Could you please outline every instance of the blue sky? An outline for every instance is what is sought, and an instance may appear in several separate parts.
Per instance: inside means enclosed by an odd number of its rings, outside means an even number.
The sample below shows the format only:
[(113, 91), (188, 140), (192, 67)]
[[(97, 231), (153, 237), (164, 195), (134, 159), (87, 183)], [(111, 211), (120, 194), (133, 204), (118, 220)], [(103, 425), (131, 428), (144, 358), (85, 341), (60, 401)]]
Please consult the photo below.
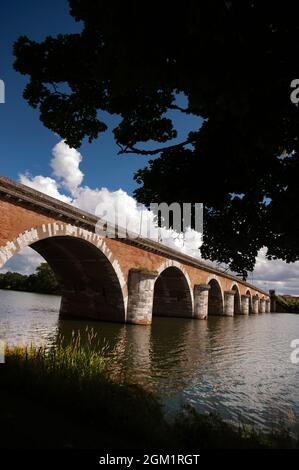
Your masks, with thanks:
[[(27, 35), (30, 39), (41, 41), (48, 35), (54, 36), (60, 33), (70, 33), (82, 31), (82, 23), (76, 23), (68, 12), (68, 0), (52, 0), (51, 2), (34, 0), (14, 0), (1, 2), (0, 35), (0, 79), (4, 80), (6, 88), (6, 102), (0, 106), (1, 137), (0, 142), (0, 173), (17, 180), (19, 174), (28, 171), (33, 174), (51, 175), (51, 169), (49, 163), (52, 148), (60, 139), (43, 126), (39, 119), (38, 110), (32, 109), (22, 97), (22, 92), (28, 79), (13, 70), (14, 57), (12, 51), (14, 41), (21, 35)], [(93, 143), (84, 142), (79, 152), (84, 156), (80, 169), (85, 173), (84, 184), (94, 187), (107, 187), (111, 190), (125, 189), (130, 195), (136, 186), (132, 176), (136, 170), (145, 166), (147, 162), (147, 157), (133, 155), (117, 156), (117, 148), (111, 131), (119, 118), (107, 115), (106, 122), (110, 129)], [(198, 125), (199, 120), (191, 117), (181, 115), (178, 111), (170, 113), (174, 119), (179, 131), (179, 138), (184, 138), (191, 125)]]

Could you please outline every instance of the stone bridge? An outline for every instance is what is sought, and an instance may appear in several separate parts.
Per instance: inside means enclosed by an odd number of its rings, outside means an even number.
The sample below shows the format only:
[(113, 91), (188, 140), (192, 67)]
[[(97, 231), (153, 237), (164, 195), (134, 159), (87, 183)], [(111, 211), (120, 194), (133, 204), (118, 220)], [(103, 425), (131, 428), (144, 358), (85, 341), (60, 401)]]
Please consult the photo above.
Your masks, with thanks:
[(55, 273), (60, 285), (62, 295), (60, 313), (64, 317), (87, 318), (99, 320), (125, 322), (145, 325), (151, 323), (153, 315), (199, 319), (205, 319), (210, 315), (244, 315), (270, 312), (270, 299), (269, 294), (230, 274), (214, 268), (203, 262), (148, 239), (140, 238), (111, 238), (98, 235), (95, 228), (99, 219), (94, 216), (6, 178), (0, 176), (0, 269), (13, 256), (25, 247), (29, 246), (45, 258)]

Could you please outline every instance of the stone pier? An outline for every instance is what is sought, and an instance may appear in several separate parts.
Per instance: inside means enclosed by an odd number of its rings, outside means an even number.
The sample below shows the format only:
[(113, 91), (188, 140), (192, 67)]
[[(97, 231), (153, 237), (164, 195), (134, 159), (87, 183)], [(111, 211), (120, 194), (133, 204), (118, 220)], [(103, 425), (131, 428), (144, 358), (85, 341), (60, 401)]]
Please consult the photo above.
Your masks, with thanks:
[(153, 272), (145, 271), (141, 269), (131, 269), (129, 275), (129, 298), (127, 316), (127, 322), (137, 324), (151, 324), (152, 320), (153, 302), (154, 285), (157, 278), (157, 273)]
[(265, 313), (266, 311), (266, 303), (265, 299), (260, 299), (260, 307), (259, 312), (261, 313)]
[(204, 284), (198, 284), (194, 286), (194, 318), (201, 319), (206, 319), (208, 315), (208, 299), (209, 295), (210, 285)]
[(242, 295), (241, 298), (241, 314), (245, 315), (249, 315), (249, 309), (250, 295)]
[(227, 316), (233, 316), (234, 314), (234, 301), (235, 291), (233, 290), (229, 290), (224, 292), (224, 315)]
[(252, 313), (254, 314), (258, 314), (259, 312), (259, 300), (258, 296), (253, 296), (252, 299)]

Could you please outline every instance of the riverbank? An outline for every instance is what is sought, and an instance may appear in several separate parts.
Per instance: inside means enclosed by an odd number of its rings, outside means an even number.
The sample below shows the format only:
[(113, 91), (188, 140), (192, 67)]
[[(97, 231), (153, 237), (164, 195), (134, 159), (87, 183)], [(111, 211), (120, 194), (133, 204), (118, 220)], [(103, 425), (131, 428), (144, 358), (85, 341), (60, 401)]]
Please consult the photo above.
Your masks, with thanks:
[(299, 304), (298, 299), (294, 299), (294, 298), (287, 299), (282, 296), (276, 296), (276, 310), (277, 312), (286, 313), (290, 313), (299, 314)]
[(140, 386), (125, 383), (116, 377), (112, 380), (110, 372), (113, 367), (110, 359), (106, 359), (104, 350), (97, 350), (93, 345), (95, 339), (92, 332), (88, 332), (89, 338), (89, 347), (81, 347), (80, 338), (74, 337), (71, 345), (65, 347), (62, 342), (54, 348), (7, 348), (6, 353), (6, 363), (0, 365), (0, 427), (5, 430), (0, 446), (4, 448), (102, 448), (110, 449), (125, 448), (145, 449), (156, 448), (164, 449), (171, 448), (183, 449), (194, 448), (289, 448), (298, 445), (284, 432), (262, 435), (247, 427), (230, 426), (215, 415), (199, 415), (191, 408), (185, 408), (175, 416), (171, 423), (166, 420), (161, 404), (155, 396), (143, 390)]

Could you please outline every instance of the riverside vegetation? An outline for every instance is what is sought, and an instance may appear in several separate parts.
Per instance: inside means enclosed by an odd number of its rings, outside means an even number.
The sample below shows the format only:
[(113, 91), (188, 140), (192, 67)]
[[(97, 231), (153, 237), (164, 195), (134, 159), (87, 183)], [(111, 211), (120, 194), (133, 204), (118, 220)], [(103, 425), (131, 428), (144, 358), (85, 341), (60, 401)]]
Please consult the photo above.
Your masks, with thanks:
[(24, 275), (16, 272), (12, 272), (0, 273), (0, 289), (5, 289), (19, 291), (39, 293), (48, 294), (59, 294), (59, 287), (58, 282), (55, 275), (50, 267), (47, 263), (41, 263), (36, 269), (34, 273), (30, 275)]
[(288, 313), (299, 313), (299, 304), (298, 300), (293, 298), (287, 299), (282, 296), (276, 296), (276, 303), (279, 308), (280, 306), (280, 310), (277, 311), (282, 311)]
[(0, 365), (0, 426), (4, 431), (0, 446), (4, 448), (137, 448), (185, 449), (192, 448), (202, 449), (215, 448), (290, 448), (299, 446), (295, 439), (291, 438), (287, 430), (267, 434), (262, 434), (246, 426), (228, 424), (215, 414), (200, 415), (191, 407), (185, 407), (170, 419), (166, 419), (162, 405), (156, 397), (136, 384), (127, 383), (113, 373), (113, 360), (107, 358), (105, 348), (100, 348), (95, 333), (86, 328), (87, 341), (81, 341), (80, 335), (73, 335), (71, 344), (66, 344), (62, 337), (56, 346), (48, 348), (32, 346), (6, 347), (5, 364)]

